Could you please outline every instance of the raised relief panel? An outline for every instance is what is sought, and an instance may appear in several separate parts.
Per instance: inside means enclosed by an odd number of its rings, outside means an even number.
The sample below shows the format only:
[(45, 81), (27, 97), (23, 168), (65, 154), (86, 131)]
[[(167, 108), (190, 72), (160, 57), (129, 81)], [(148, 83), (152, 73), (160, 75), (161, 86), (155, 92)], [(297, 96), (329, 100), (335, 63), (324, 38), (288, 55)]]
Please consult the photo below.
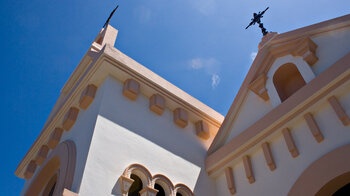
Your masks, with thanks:
[(165, 101), (164, 97), (158, 94), (155, 94), (150, 97), (150, 107), (149, 105), (150, 110), (154, 112), (159, 115), (162, 115), (164, 111), (165, 105)]
[(316, 55), (316, 51), (317, 45), (308, 37), (303, 39), (293, 48), (292, 47), (292, 51), (291, 51), (293, 56), (299, 56), (303, 57), (304, 61), (306, 61), (309, 65), (313, 65), (318, 61), (318, 57)]
[(201, 120), (195, 123), (197, 124), (195, 124), (196, 130), (196, 135), (201, 138), (205, 140), (207, 140), (210, 136), (209, 127), (208, 123), (205, 122)]
[(54, 149), (58, 144), (59, 143), (62, 136), (63, 130), (62, 128), (54, 128), (56, 129), (52, 132), (48, 142), (47, 145), (50, 149)]
[(62, 126), (64, 130), (69, 131), (72, 127), (77, 119), (77, 117), (79, 113), (79, 109), (75, 107), (71, 107), (65, 116), (63, 121)]
[(261, 98), (266, 101), (270, 100), (269, 99), (269, 98), (266, 87), (265, 86), (267, 78), (268, 77), (264, 74), (260, 74), (255, 80), (251, 82), (248, 88), (251, 90)]
[(123, 91), (123, 95), (129, 99), (134, 101), (135, 100), (137, 99), (139, 93), (140, 85), (136, 80), (132, 79), (128, 79), (124, 82)]
[(79, 105), (82, 109), (86, 110), (93, 101), (94, 100), (97, 89), (96, 85), (90, 84), (84, 90), (79, 101)]
[(188, 115), (187, 111), (181, 108), (178, 108), (173, 111), (174, 121), (175, 124), (182, 128), (185, 128), (188, 124)]

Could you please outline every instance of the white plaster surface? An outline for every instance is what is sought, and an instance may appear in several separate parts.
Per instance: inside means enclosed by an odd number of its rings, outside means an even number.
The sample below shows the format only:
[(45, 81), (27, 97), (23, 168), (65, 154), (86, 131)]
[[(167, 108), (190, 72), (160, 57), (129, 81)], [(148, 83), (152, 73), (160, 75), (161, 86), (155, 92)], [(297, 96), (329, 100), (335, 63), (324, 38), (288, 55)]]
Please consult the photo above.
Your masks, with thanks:
[(165, 110), (163, 116), (159, 116), (150, 111), (148, 107), (148, 99), (140, 95), (136, 101), (131, 101), (122, 95), (122, 84), (113, 78), (107, 78), (103, 84), (103, 98), (96, 124), (79, 194), (80, 196), (95, 195), (114, 195), (112, 191), (118, 179), (126, 167), (132, 164), (137, 163), (144, 165), (150, 171), (152, 175), (158, 174), (162, 174), (168, 177), (174, 185), (178, 183), (183, 183), (193, 190), (196, 195), (215, 195), (215, 187), (213, 183), (207, 175), (204, 169), (204, 161), (206, 154), (206, 150), (194, 133), (194, 126), (191, 122), (185, 129), (178, 128), (173, 122), (172, 111)]

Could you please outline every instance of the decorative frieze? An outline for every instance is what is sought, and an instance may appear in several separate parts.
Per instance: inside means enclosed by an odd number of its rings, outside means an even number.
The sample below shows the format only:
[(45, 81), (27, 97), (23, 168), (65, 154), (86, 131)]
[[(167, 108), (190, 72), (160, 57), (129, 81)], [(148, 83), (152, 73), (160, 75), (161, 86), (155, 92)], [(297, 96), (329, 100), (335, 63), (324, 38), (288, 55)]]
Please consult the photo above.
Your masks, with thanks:
[(135, 100), (136, 100), (139, 94), (140, 86), (140, 85), (136, 80), (132, 79), (128, 79), (124, 82), (123, 91), (123, 95), (129, 99), (134, 101)]
[(257, 95), (265, 101), (268, 101), (269, 99), (269, 98), (265, 84), (266, 84), (267, 76), (265, 74), (261, 74), (253, 81), (249, 84), (248, 88), (254, 92)]
[(246, 175), (247, 179), (248, 179), (250, 184), (254, 183), (255, 181), (254, 173), (253, 173), (251, 161), (250, 157), (248, 155), (244, 155), (246, 156), (243, 156), (243, 162)]
[(317, 124), (312, 114), (311, 113), (307, 113), (304, 115), (304, 119), (305, 119), (310, 131), (311, 131), (312, 134), (318, 143), (322, 142), (324, 139), (324, 137)]
[(208, 123), (207, 123), (202, 120), (199, 121), (195, 123), (196, 133), (197, 136), (205, 140), (207, 140), (210, 136), (209, 127)]
[(155, 94), (150, 97), (150, 101), (149, 106), (150, 110), (159, 115), (162, 115), (164, 111), (165, 105), (165, 101), (164, 97), (158, 94)]
[(73, 126), (77, 119), (79, 113), (79, 109), (75, 107), (71, 107), (67, 113), (66, 114), (63, 121), (62, 126), (64, 130), (69, 131)]
[(53, 132), (52, 132), (48, 141), (47, 145), (50, 149), (54, 149), (58, 144), (59, 143), (62, 136), (63, 130), (62, 128), (55, 128)]
[(24, 177), (27, 181), (28, 180), (32, 177), (35, 172), (37, 165), (35, 161), (33, 159), (28, 165), (24, 173)]
[(179, 126), (179, 127), (184, 128), (188, 125), (188, 115), (187, 111), (181, 108), (176, 108), (173, 112), (174, 119), (174, 123)]
[(47, 156), (50, 149), (49, 148), (47, 145), (43, 145), (39, 150), (35, 159), (35, 161), (37, 165), (41, 165), (45, 160)]
[(342, 106), (338, 100), (335, 96), (331, 96), (328, 100), (331, 106), (336, 114), (338, 118), (343, 124), (345, 126), (346, 126), (350, 125), (350, 119), (349, 117)]
[(284, 128), (282, 131), (282, 133), (284, 137), (285, 142), (290, 153), (293, 158), (297, 157), (299, 154), (298, 150), (294, 142), (294, 140), (291, 134), (289, 129), (288, 128)]
[(268, 142), (264, 142), (262, 145), (262, 147), (263, 151), (267, 166), (269, 167), (271, 171), (275, 170), (276, 168), (275, 162), (272, 155), (269, 143)]
[(233, 171), (231, 167), (227, 167), (225, 170), (225, 174), (226, 178), (227, 186), (229, 190), (232, 195), (236, 193), (236, 190), (234, 182)]
[(93, 85), (94, 84), (89, 84), (83, 91), (79, 101), (79, 105), (82, 109), (86, 110), (93, 101), (95, 97), (97, 90), (97, 86)]

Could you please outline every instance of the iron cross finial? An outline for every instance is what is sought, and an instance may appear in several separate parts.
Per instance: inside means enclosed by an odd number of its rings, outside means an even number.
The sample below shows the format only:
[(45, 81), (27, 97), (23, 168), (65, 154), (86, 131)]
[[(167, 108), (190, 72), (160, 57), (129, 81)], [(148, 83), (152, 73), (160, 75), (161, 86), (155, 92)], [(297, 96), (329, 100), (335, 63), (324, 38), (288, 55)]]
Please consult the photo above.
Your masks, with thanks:
[(262, 22), (261, 24), (261, 18), (263, 18), (263, 14), (270, 8), (268, 6), (264, 11), (256, 13), (253, 14), (253, 19), (252, 17), (250, 24), (244, 29), (246, 29), (251, 26), (254, 25), (256, 24), (254, 23), (258, 23), (260, 28), (261, 28), (262, 34), (265, 35), (268, 33), (266, 29), (266, 27), (265, 29)]

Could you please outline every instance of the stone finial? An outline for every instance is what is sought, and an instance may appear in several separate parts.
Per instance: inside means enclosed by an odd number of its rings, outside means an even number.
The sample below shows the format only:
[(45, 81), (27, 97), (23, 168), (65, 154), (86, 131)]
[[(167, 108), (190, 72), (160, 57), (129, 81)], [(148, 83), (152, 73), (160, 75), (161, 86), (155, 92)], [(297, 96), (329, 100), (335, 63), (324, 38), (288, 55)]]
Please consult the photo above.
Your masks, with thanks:
[(60, 141), (63, 131), (63, 129), (61, 128), (55, 128), (53, 132), (51, 134), (48, 142), (47, 145), (50, 149), (54, 149)]
[(163, 115), (162, 114), (164, 111), (165, 105), (165, 101), (164, 97), (158, 94), (155, 94), (150, 97), (150, 107), (149, 105), (150, 110), (154, 112), (159, 115)]
[(207, 123), (202, 120), (201, 120), (195, 123), (197, 124), (195, 124), (196, 130), (196, 135), (201, 138), (205, 140), (207, 140), (210, 136), (209, 127), (208, 123)]
[(187, 111), (181, 108), (176, 108), (173, 112), (174, 120), (175, 124), (182, 128), (185, 128), (188, 124), (188, 115)]
[(35, 172), (37, 166), (35, 161), (33, 159), (28, 165), (25, 172), (24, 173), (24, 177), (27, 181), (28, 180), (32, 177)]
[(140, 86), (140, 85), (136, 80), (132, 79), (128, 79), (124, 82), (123, 91), (123, 95), (131, 100), (136, 100), (139, 94)]
[(95, 85), (91, 84), (89, 84), (83, 91), (79, 101), (79, 105), (82, 109), (86, 110), (93, 101), (95, 97), (97, 89), (97, 87)]
[(77, 119), (77, 117), (79, 113), (79, 109), (75, 107), (71, 107), (67, 113), (66, 114), (63, 121), (62, 126), (64, 130), (69, 131), (72, 127)]

